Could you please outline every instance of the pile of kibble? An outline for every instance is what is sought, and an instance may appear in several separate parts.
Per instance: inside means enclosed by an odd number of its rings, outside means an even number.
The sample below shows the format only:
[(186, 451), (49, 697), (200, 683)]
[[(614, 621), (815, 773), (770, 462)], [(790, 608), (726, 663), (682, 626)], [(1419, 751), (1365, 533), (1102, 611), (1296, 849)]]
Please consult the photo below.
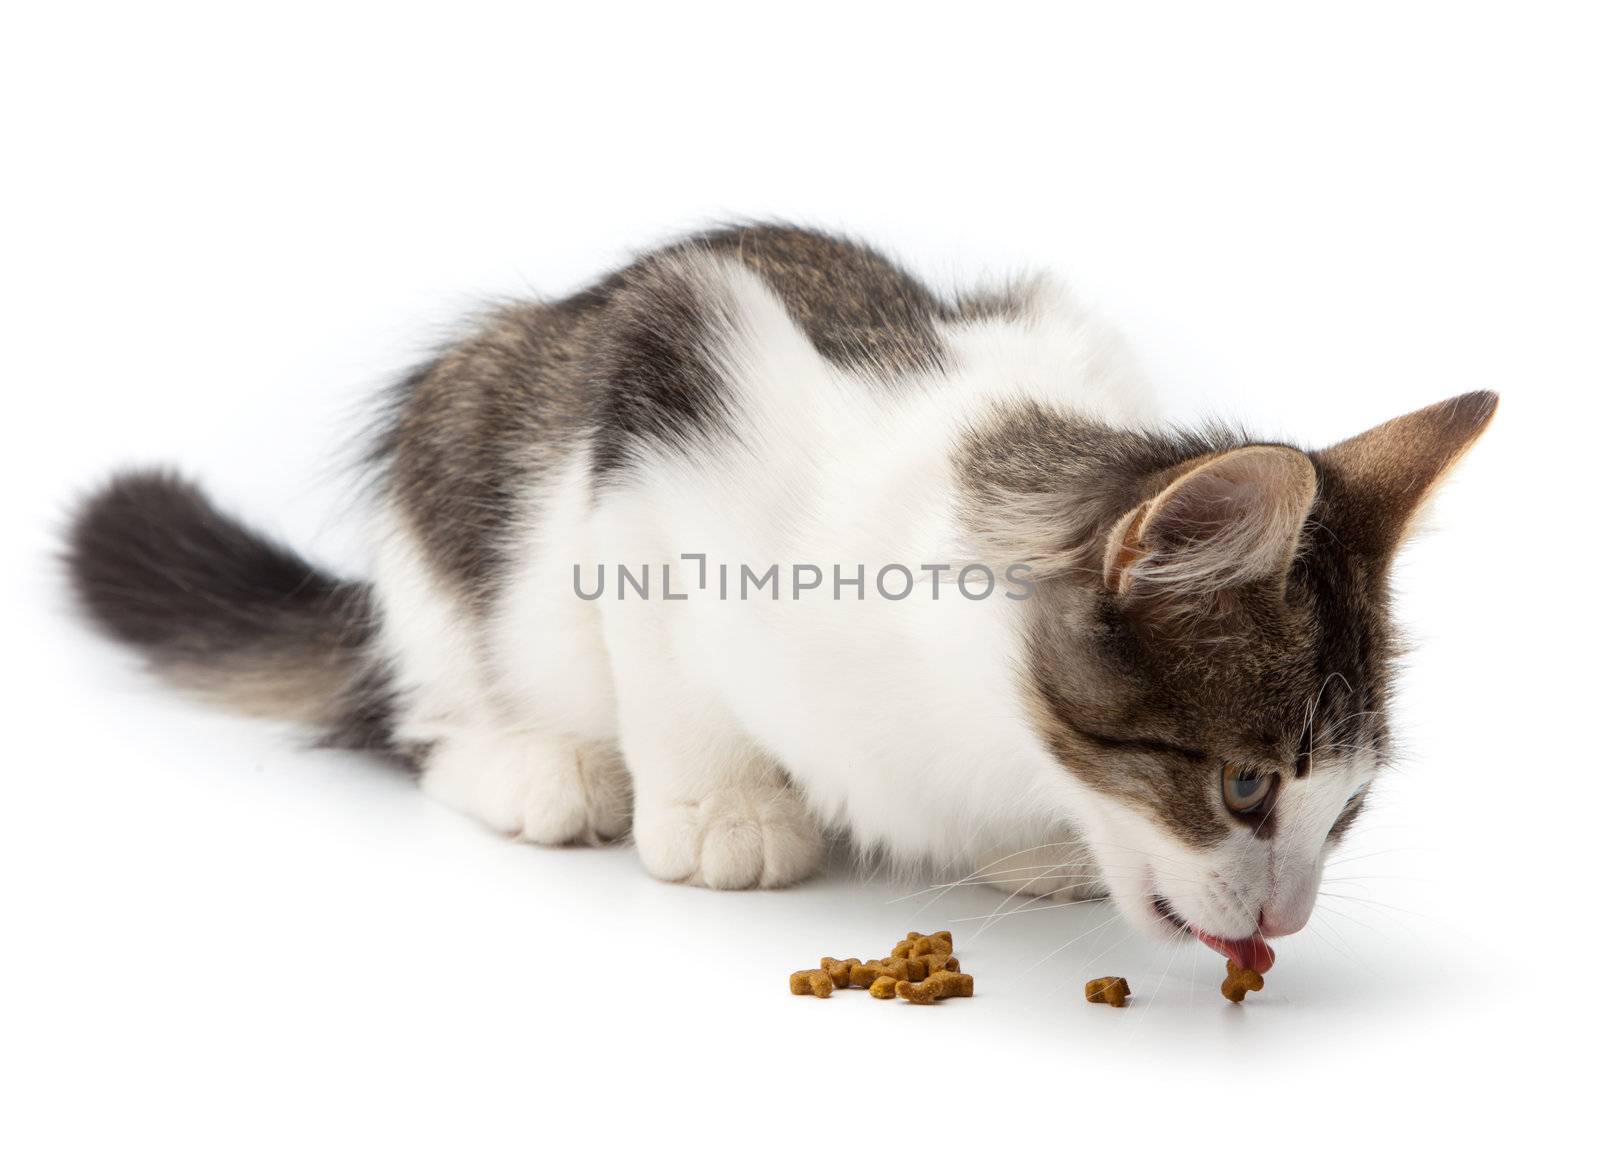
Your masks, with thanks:
[(971, 997), (974, 989), (973, 976), (962, 972), (959, 960), (954, 956), (952, 932), (944, 930), (928, 934), (912, 931), (893, 947), (888, 957), (873, 960), (822, 958), (818, 968), (794, 972), (790, 977), (791, 994), (829, 998), (835, 989), (865, 988), (872, 997), (886, 1000), (898, 997), (914, 1004), (929, 1004), (950, 997)]

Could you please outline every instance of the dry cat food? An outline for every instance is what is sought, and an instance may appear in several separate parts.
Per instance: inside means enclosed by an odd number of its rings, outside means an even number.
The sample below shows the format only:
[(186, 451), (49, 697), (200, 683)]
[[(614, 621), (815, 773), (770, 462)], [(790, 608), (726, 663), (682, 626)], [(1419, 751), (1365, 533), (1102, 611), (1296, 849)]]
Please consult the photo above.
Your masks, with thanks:
[[(883, 1000), (900, 999), (923, 1006), (952, 997), (972, 997), (974, 988), (973, 976), (962, 972), (959, 960), (953, 954), (953, 935), (947, 930), (928, 934), (912, 931), (891, 948), (888, 958), (868, 959), (823, 957), (818, 967), (795, 972), (790, 977), (790, 993), (828, 999), (835, 989), (866, 989), (872, 998)], [(1131, 987), (1121, 975), (1090, 979), (1083, 988), (1087, 1002), (1123, 1008), (1131, 997)], [(1221, 993), (1233, 1003), (1242, 1002), (1248, 992), (1260, 992), (1265, 985), (1261, 973), (1240, 967), (1229, 959)]]
[(842, 989), (852, 985), (851, 976), (853, 969), (861, 966), (861, 960), (854, 958), (839, 960), (824, 956), (820, 961), (821, 969), (826, 971), (832, 982), (833, 988)]
[(939, 969), (922, 982), (899, 981), (895, 987), (895, 994), (911, 1003), (926, 1004), (950, 997), (971, 997), (973, 993), (973, 975)]
[(973, 976), (961, 972), (960, 962), (953, 954), (953, 936), (949, 930), (928, 934), (912, 931), (893, 947), (887, 958), (866, 960), (823, 957), (818, 968), (795, 972), (790, 978), (791, 994), (828, 998), (835, 989), (857, 988), (866, 989), (873, 998), (886, 1000), (898, 997), (923, 1005), (949, 997), (971, 997), (974, 985)]
[(1221, 992), (1226, 998), (1235, 1003), (1243, 1002), (1247, 992), (1260, 992), (1264, 985), (1263, 976), (1255, 971), (1239, 967), (1230, 959), (1227, 963), (1227, 975), (1220, 987)]
[(887, 974), (874, 979), (868, 989), (869, 994), (874, 998), (881, 999), (891, 999), (896, 997), (896, 989), (899, 981), (892, 976)]
[[(1227, 975), (1221, 985), (1221, 994), (1234, 1003), (1242, 1002), (1248, 992), (1260, 992), (1264, 986), (1263, 976), (1258, 972), (1237, 966), (1232, 960), (1227, 960)], [(1118, 1007), (1123, 1007), (1132, 993), (1124, 977), (1110, 976), (1090, 980), (1085, 985), (1085, 997), (1089, 1003), (1103, 1003)]]
[[(853, 966), (850, 971), (848, 985), (857, 988), (870, 988), (871, 984), (881, 978), (892, 978), (897, 981), (910, 978), (913, 974), (907, 959), (881, 959), (871, 959)], [(925, 967), (921, 976), (926, 977)]]
[(1131, 990), (1125, 978), (1118, 976), (1109, 976), (1090, 980), (1085, 985), (1085, 997), (1089, 1003), (1102, 1003), (1121, 1008), (1131, 995)]
[(891, 956), (897, 958), (913, 958), (942, 956), (947, 957), (953, 953), (953, 940), (950, 931), (940, 931), (930, 935), (924, 935), (914, 931), (908, 933), (905, 938), (892, 949)]
[(830, 998), (835, 985), (825, 969), (813, 969), (795, 972), (790, 977), (790, 992), (796, 995), (812, 995), (819, 998)]

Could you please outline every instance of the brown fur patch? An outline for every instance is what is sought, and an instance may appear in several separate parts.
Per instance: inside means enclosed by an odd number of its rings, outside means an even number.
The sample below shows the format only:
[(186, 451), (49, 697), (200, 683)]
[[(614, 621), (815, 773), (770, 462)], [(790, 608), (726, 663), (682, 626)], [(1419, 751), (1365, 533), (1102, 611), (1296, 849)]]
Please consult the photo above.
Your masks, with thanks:
[(526, 515), (518, 500), (584, 436), (594, 439), (597, 477), (601, 482), (626, 468), (633, 447), (645, 441), (686, 442), (721, 428), (721, 381), (706, 352), (725, 317), (715, 291), (694, 274), (720, 259), (740, 262), (765, 282), (823, 357), (882, 380), (943, 368), (947, 356), (934, 322), (1020, 307), (1020, 289), (949, 306), (898, 266), (870, 248), (836, 237), (781, 225), (750, 225), (697, 235), (657, 250), (563, 301), (514, 304), (497, 310), (396, 387), (373, 458), (384, 471), (383, 484), (420, 538), (432, 565), (474, 605), (482, 607), (497, 589), (513, 519)]
[(948, 354), (935, 328), (935, 321), (959, 315), (914, 277), (871, 247), (815, 231), (780, 225), (733, 227), (689, 239), (667, 252), (701, 250), (734, 257), (762, 278), (784, 305), (796, 323), (823, 357), (844, 367), (890, 376), (943, 369)]

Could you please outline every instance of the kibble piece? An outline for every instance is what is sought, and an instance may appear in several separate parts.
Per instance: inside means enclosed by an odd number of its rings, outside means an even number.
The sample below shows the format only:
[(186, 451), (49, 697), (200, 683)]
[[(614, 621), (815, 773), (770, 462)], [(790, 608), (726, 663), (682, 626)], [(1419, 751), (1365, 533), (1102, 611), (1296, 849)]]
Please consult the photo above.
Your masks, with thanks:
[(790, 977), (790, 992), (795, 995), (810, 995), (820, 998), (830, 998), (834, 988), (833, 982), (826, 970), (817, 969), (794, 972)]
[(890, 975), (882, 975), (873, 981), (868, 988), (868, 992), (874, 999), (891, 999), (896, 997), (898, 980)]
[(939, 970), (925, 980), (917, 983), (902, 981), (896, 984), (895, 993), (907, 1001), (919, 1004), (927, 1004), (951, 997), (971, 997), (973, 989), (973, 976)]
[(907, 959), (891, 959), (872, 960), (853, 966), (850, 971), (849, 982), (852, 987), (870, 988), (871, 983), (881, 976), (889, 975), (898, 980), (906, 980), (910, 978), (910, 967)]
[(901, 998), (916, 1004), (930, 1004), (943, 997), (942, 986), (937, 984), (930, 985), (926, 981), (919, 983), (914, 983), (902, 980), (897, 983), (895, 993)]
[(1230, 958), (1227, 962), (1227, 974), (1220, 987), (1221, 993), (1232, 1002), (1239, 1003), (1243, 1001), (1247, 992), (1260, 992), (1264, 985), (1263, 976), (1255, 971), (1238, 967)]
[(928, 935), (909, 930), (906, 935), (892, 950), (892, 957), (901, 958), (912, 958), (938, 954), (948, 955), (953, 952), (953, 937), (947, 929)]
[(820, 961), (820, 967), (828, 973), (835, 989), (845, 989), (851, 985), (851, 974), (853, 968), (860, 965), (861, 960), (854, 958), (840, 960), (829, 957), (823, 957)]
[(1109, 976), (1090, 980), (1085, 985), (1085, 997), (1089, 1003), (1102, 1003), (1121, 1008), (1131, 995), (1131, 990), (1125, 978), (1118, 976)]

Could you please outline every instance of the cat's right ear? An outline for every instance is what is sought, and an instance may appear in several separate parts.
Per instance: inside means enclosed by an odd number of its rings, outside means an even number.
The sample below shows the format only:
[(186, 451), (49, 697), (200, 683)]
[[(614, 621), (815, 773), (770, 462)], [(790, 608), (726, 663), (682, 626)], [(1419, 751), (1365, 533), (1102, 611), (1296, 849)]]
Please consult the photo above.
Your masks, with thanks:
[(1103, 578), (1108, 589), (1121, 596), (1205, 594), (1255, 581), (1283, 582), (1298, 547), (1300, 533), (1317, 492), (1317, 474), (1309, 457), (1298, 450), (1280, 445), (1253, 445), (1198, 460), (1163, 487), (1159, 494), (1127, 512), (1110, 531), (1103, 556)]
[(1330, 529), (1346, 547), (1381, 561), (1391, 557), (1410, 533), (1420, 512), (1446, 475), (1489, 426), (1499, 404), (1496, 393), (1483, 391), (1465, 394), (1394, 419), (1313, 455), (1321, 468), (1328, 500)]

